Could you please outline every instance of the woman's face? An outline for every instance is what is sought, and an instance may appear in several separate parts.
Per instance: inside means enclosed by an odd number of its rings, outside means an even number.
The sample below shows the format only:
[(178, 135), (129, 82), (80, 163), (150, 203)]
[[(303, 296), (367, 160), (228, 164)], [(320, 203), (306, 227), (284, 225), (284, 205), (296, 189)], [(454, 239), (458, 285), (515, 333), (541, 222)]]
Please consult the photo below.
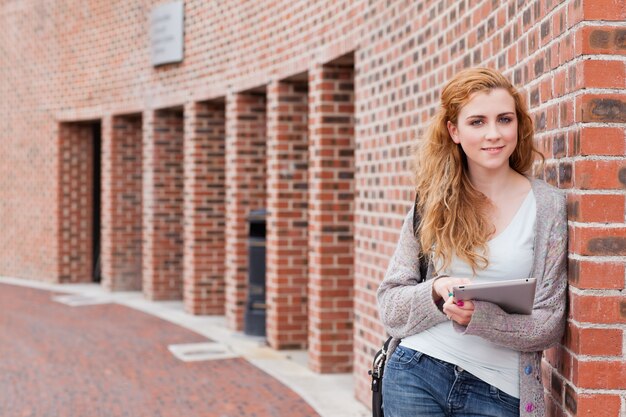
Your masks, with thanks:
[(515, 101), (507, 90), (499, 88), (483, 92), (474, 93), (468, 103), (461, 108), (456, 125), (448, 121), (447, 126), (453, 141), (461, 146), (467, 158), (470, 175), (486, 174), (492, 175), (509, 170), (509, 158), (514, 151), (517, 144), (518, 121), (516, 116)]

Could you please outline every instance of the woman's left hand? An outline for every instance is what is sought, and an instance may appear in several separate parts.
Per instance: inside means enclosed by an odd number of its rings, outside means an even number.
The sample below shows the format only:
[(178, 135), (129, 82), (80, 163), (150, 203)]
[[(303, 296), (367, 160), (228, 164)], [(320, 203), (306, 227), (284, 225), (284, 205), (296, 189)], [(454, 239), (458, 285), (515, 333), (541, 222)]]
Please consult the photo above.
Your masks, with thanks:
[(471, 320), (474, 310), (474, 305), (472, 301), (461, 301), (463, 300), (456, 301), (454, 297), (450, 297), (443, 305), (443, 312), (447, 315), (448, 319), (452, 320), (463, 326), (467, 326)]

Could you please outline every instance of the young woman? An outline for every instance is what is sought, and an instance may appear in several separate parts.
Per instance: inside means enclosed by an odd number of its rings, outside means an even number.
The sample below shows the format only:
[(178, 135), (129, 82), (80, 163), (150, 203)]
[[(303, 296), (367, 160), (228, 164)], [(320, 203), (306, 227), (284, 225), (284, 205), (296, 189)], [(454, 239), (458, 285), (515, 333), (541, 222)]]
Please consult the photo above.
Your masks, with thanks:
[[(544, 404), (541, 371), (541, 352), (559, 341), (564, 331), (566, 303), (567, 219), (564, 194), (544, 182), (527, 176), (538, 153), (534, 147), (532, 122), (519, 93), (503, 75), (491, 69), (476, 68), (462, 71), (447, 84), (441, 93), (441, 108), (434, 118), (420, 149), (416, 153), (416, 205), (406, 216), (398, 244), (378, 293), (380, 316), (387, 331), (393, 338), (383, 380), (383, 406), (386, 417), (439, 416), (544, 416)], [(466, 283), (525, 278), (538, 278), (532, 315), (509, 314), (493, 303), (477, 301), (456, 301), (452, 296), (452, 286)], [(420, 277), (418, 257), (421, 252), (430, 258), (427, 277)], [(422, 217), (417, 232), (413, 231), (413, 210), (418, 210)]]

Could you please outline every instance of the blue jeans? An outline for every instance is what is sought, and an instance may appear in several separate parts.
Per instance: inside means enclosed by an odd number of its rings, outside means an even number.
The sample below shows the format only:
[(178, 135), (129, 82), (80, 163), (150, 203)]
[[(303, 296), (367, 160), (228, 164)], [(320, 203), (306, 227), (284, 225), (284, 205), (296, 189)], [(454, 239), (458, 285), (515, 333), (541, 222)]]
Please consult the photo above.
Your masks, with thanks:
[(479, 417), (519, 417), (519, 399), (505, 393), (454, 365), (399, 345), (386, 363), (383, 381), (383, 405), (385, 417)]

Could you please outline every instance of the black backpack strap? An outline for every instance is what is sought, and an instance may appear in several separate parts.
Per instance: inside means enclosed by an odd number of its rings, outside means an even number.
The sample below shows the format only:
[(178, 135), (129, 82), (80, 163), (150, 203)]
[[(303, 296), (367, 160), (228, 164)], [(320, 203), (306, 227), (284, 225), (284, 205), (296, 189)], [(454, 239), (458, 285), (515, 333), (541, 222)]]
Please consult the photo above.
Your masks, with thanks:
[[(377, 378), (382, 378), (383, 371), (385, 363), (387, 358), (388, 348), (391, 341), (393, 337), (389, 337), (384, 343), (382, 347), (375, 355), (372, 366), (372, 370), (368, 373), (374, 377)], [(377, 391), (373, 385), (372, 387), (372, 391)]]
[(389, 337), (385, 342), (383, 345), (383, 350), (386, 357), (387, 354), (389, 345), (392, 339), (392, 337)]
[[(419, 262), (420, 278), (420, 282), (425, 281), (428, 269), (429, 261), (428, 257), (424, 253), (421, 249), (418, 258)], [(415, 200), (414, 206), (413, 221), (413, 230), (414, 236), (418, 236), (419, 232), (419, 228), (421, 221), (421, 213), (418, 209), (418, 195), (416, 195)]]

